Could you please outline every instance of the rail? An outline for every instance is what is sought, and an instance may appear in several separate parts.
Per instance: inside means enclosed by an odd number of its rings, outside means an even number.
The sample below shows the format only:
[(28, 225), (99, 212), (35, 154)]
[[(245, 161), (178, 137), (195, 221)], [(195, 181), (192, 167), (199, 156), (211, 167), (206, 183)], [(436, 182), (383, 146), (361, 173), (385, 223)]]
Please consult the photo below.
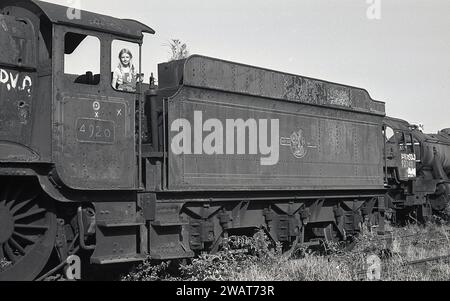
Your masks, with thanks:
[[(448, 242), (450, 246), (450, 230), (436, 230), (431, 232), (425, 233), (419, 233), (400, 235), (395, 235), (395, 238), (392, 234), (388, 235), (385, 235), (371, 239), (369, 241), (379, 241), (386, 240), (386, 249), (391, 249), (392, 247), (393, 240), (397, 239), (398, 240), (425, 237), (428, 241), (432, 241), (438, 243), (444, 241)], [(438, 261), (450, 262), (450, 253), (445, 255), (433, 256), (423, 258), (411, 260), (400, 263), (400, 266), (416, 266)], [(374, 266), (369, 264), (366, 268), (361, 269), (356, 272), (357, 279), (361, 280), (368, 279), (371, 272)], [(380, 272), (382, 267), (390, 263), (393, 257), (392, 256), (388, 256), (380, 260), (379, 265)], [(430, 238), (428, 237), (433, 234), (441, 234), (445, 237), (437, 238)], [(407, 254), (397, 253), (397, 258), (405, 258)]]

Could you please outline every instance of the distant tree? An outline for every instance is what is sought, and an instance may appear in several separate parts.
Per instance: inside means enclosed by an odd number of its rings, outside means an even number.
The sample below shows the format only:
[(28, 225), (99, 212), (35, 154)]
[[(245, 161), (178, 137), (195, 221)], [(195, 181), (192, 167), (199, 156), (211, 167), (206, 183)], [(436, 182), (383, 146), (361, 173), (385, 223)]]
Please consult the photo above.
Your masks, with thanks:
[(172, 39), (169, 45), (172, 55), (169, 61), (172, 61), (187, 58), (189, 55), (189, 51), (188, 51), (186, 43), (182, 43), (179, 39)]

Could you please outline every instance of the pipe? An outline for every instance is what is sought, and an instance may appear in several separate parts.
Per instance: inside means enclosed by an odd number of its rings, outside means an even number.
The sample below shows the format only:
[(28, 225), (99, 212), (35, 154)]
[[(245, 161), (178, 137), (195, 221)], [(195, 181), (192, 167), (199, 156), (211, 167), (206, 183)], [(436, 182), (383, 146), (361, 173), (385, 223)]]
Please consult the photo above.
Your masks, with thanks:
[[(63, 260), (55, 267), (40, 277), (35, 280), (36, 281), (43, 281), (43, 280), (59, 270), (60, 269), (64, 267), (67, 263), (66, 264), (66, 260)], [(76, 247), (74, 250), (73, 254), (74, 254), (79, 251), (79, 247)]]
[(156, 99), (157, 94), (156, 89), (154, 83), (153, 72), (150, 81), (150, 89), (146, 92), (149, 97), (150, 104), (151, 124), (152, 142), (153, 150), (154, 152), (158, 152), (160, 148), (159, 149), (158, 128), (158, 119)]
[(138, 102), (139, 100), (138, 107), (139, 112), (138, 121), (139, 122), (138, 129), (138, 187), (139, 189), (143, 189), (142, 178), (142, 172), (143, 168), (142, 163), (142, 112), (143, 114), (142, 105), (142, 97), (143, 99), (142, 90), (142, 77), (141, 79), (142, 73), (141, 67), (142, 65), (142, 43), (140, 43), (139, 46), (139, 81)]
[(82, 249), (87, 250), (93, 250), (95, 249), (95, 245), (86, 245), (84, 239), (85, 238), (84, 231), (84, 227), (82, 217), (82, 208), (80, 205), (77, 210), (77, 214), (79, 230), (80, 235), (79, 236), (79, 242)]

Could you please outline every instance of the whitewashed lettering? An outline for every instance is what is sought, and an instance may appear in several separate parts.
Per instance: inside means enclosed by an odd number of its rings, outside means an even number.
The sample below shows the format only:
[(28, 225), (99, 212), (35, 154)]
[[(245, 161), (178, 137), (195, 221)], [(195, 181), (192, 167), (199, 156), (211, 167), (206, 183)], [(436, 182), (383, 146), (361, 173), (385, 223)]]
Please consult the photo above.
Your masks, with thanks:
[(13, 72), (9, 72), (3, 69), (0, 69), (0, 85), (5, 85), (9, 92), (11, 89), (16, 90), (23, 91), (25, 90), (28, 94), (32, 94), (31, 93), (32, 80), (30, 76), (26, 75), (22, 77), (20, 73)]

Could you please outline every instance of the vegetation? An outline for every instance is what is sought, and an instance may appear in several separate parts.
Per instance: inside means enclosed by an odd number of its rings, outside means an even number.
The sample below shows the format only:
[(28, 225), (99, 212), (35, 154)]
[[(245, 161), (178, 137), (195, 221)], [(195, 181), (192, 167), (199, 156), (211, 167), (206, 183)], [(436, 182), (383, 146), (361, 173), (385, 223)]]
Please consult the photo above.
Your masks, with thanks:
[[(274, 264), (281, 256), (281, 248), (279, 244), (273, 244), (263, 231), (258, 231), (252, 238), (233, 236), (224, 239), (222, 250), (214, 254), (200, 254), (198, 258), (192, 259), (189, 263), (183, 262), (168, 262), (156, 263), (150, 259), (139, 265), (128, 274), (122, 277), (122, 280), (128, 281), (157, 280), (229, 280), (233, 278), (236, 273), (246, 270), (249, 266), (261, 264), (270, 265)], [(177, 267), (175, 272), (172, 267)]]
[(224, 240), (224, 245), (223, 249), (215, 254), (203, 254), (198, 258), (192, 260), (191, 264), (183, 265), (180, 268), (183, 279), (188, 280), (234, 280), (237, 274), (244, 273), (249, 267), (256, 266), (271, 266), (276, 264), (281, 257), (281, 245), (272, 243), (268, 238), (264, 231), (259, 231), (251, 238), (233, 236)]
[(450, 255), (450, 228), (447, 224), (435, 223), (430, 223), (424, 226), (410, 225), (399, 228), (392, 228), (390, 239), (381, 239), (375, 234), (367, 230), (356, 239), (352, 250), (346, 250), (344, 245), (340, 243), (326, 243), (318, 250), (304, 249), (298, 249), (290, 256), (281, 253), (279, 245), (274, 245), (263, 231), (259, 231), (252, 238), (232, 237), (224, 240), (224, 248), (215, 254), (202, 254), (188, 263), (181, 264), (165, 263), (155, 264), (148, 260), (121, 279), (130, 281), (141, 280), (183, 280), (256, 281), (315, 281), (319, 280), (334, 281), (350, 281), (367, 280), (367, 265), (366, 260), (370, 254), (377, 255), (381, 260), (381, 280), (405, 281), (418, 280), (450, 280), (450, 265), (445, 259), (414, 264), (416, 260), (439, 256)]
[(170, 61), (178, 60), (186, 58), (189, 56), (189, 51), (188, 51), (186, 43), (182, 43), (180, 40), (176, 39), (172, 39), (168, 45), (171, 51), (171, 56), (169, 60)]

